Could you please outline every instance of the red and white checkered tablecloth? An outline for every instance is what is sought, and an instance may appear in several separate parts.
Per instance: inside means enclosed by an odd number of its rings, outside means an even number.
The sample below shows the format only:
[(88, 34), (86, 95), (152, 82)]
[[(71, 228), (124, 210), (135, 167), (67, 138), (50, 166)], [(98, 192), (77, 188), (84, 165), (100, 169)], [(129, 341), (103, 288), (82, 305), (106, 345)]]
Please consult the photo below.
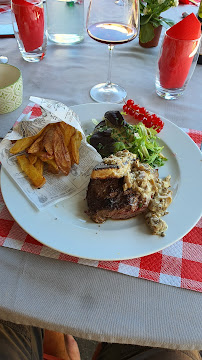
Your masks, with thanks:
[[(197, 291), (202, 292), (202, 218), (190, 232), (185, 236), (172, 245), (163, 250), (148, 256), (128, 260), (116, 261), (96, 261), (77, 258), (54, 250), (38, 242), (24, 231), (15, 221), (12, 217), (7, 208), (0, 192), (0, 246), (6, 247), (35, 254), (60, 260), (73, 262), (117, 272), (134, 277), (141, 278), (164, 284)], [(199, 147), (202, 141), (202, 131), (184, 129)], [(41, 115), (41, 110), (36, 104), (35, 107), (27, 106), (20, 117), (19, 120), (27, 113), (32, 110), (32, 118)]]
[(11, 6), (10, 5), (6, 5), (5, 3), (5, 5), (3, 4), (1, 5), (0, 3), (0, 14), (3, 13), (4, 13), (11, 10)]

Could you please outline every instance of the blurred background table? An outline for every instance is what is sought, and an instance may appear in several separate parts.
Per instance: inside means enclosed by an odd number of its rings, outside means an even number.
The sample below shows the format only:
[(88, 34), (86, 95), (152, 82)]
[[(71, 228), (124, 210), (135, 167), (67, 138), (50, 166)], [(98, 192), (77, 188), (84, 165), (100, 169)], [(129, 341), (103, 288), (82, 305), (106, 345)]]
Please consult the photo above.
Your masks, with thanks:
[[(136, 344), (181, 349), (202, 349), (201, 315), (202, 295), (196, 292), (160, 284), (78, 264), (60, 261), (1, 247), (0, 252), (0, 315), (2, 319), (43, 327), (85, 338), (101, 341)], [(71, 47), (59, 46), (49, 43), (46, 56), (40, 63), (28, 63), (21, 58), (15, 38), (0, 39), (0, 54), (8, 56), (10, 64), (17, 66), (22, 72), (24, 87), (23, 105), (12, 113), (0, 116), (0, 137), (4, 137), (29, 101), (30, 95), (58, 100), (69, 106), (93, 102), (89, 95), (89, 91), (93, 85), (106, 80), (107, 72), (108, 51), (107, 46), (93, 41), (86, 33), (84, 42)], [(128, 97), (149, 110), (165, 117), (181, 127), (202, 130), (202, 115), (201, 111), (202, 95), (201, 88), (202, 66), (197, 66), (183, 97), (174, 101), (167, 101), (158, 97), (155, 92), (155, 84), (156, 62), (159, 48), (144, 49), (140, 47), (137, 39), (127, 44), (115, 47), (113, 58), (112, 80), (123, 86), (128, 91)], [(167, 16), (179, 21), (184, 11), (197, 13), (197, 7), (185, 5), (169, 10)]]

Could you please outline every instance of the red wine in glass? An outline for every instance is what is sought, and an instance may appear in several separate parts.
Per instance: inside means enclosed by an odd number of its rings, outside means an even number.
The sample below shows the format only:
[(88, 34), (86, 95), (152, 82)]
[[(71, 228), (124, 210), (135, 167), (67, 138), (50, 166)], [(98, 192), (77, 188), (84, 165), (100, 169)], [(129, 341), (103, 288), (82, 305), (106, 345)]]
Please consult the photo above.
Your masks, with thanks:
[(118, 103), (123, 102), (127, 95), (126, 91), (120, 86), (111, 82), (112, 52), (115, 45), (125, 44), (136, 38), (138, 34), (139, 24), (139, 0), (123, 0), (123, 6), (117, 6), (114, 1), (104, 0), (90, 0), (87, 15), (86, 26), (88, 35), (94, 40), (108, 45), (109, 53), (108, 79), (106, 83), (102, 83), (94, 86), (90, 91), (90, 95), (92, 99), (98, 102), (111, 103)]
[(116, 23), (111, 23), (107, 22), (105, 23), (97, 23), (89, 26), (87, 30), (89, 36), (95, 40), (99, 42), (104, 43), (109, 45), (113, 45), (126, 43), (134, 39), (137, 35), (137, 29), (124, 24)]

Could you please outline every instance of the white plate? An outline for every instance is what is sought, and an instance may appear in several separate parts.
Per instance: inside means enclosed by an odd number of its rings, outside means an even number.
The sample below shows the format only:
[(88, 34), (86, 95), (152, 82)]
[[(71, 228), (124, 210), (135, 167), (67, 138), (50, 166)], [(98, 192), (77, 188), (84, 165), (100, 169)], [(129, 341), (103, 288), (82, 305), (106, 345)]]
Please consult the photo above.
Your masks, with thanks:
[[(160, 178), (171, 174), (172, 179), (173, 201), (169, 209), (169, 214), (164, 217), (168, 225), (168, 229), (165, 237), (153, 236), (147, 227), (142, 216), (128, 220), (121, 221), (109, 220), (105, 223), (100, 225), (93, 223), (85, 213), (86, 206), (85, 191), (71, 199), (65, 200), (41, 212), (35, 210), (16, 185), (2, 168), (1, 175), (1, 187), (4, 200), (10, 212), (19, 225), (29, 234), (47, 246), (67, 254), (87, 259), (102, 260), (118, 260), (139, 257), (151, 254), (169, 246), (182, 237), (192, 229), (201, 216), (202, 202), (201, 180), (202, 176), (202, 156), (198, 148), (188, 135), (165, 118), (165, 125), (163, 130), (160, 134), (161, 142), (165, 147), (163, 152), (168, 159), (167, 163), (159, 170)], [(123, 108), (119, 105), (107, 104), (85, 104), (72, 107), (79, 116), (84, 130), (91, 131), (94, 126), (90, 119), (101, 120), (106, 110), (119, 110)]]

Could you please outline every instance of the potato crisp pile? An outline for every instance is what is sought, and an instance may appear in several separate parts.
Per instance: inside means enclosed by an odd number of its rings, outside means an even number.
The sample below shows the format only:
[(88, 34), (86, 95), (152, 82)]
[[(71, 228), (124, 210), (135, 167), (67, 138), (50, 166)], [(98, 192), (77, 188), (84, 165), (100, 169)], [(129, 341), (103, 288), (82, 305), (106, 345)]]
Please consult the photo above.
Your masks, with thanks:
[(51, 123), (46, 126), (36, 135), (17, 140), (10, 150), (10, 153), (15, 155), (21, 153), (17, 158), (18, 163), (22, 170), (27, 176), (35, 187), (40, 188), (45, 184), (46, 180), (43, 174), (45, 164), (47, 171), (58, 175), (61, 171), (64, 175), (68, 175), (74, 163), (79, 164), (79, 149), (82, 139), (82, 135), (80, 131), (62, 121), (57, 123)]

